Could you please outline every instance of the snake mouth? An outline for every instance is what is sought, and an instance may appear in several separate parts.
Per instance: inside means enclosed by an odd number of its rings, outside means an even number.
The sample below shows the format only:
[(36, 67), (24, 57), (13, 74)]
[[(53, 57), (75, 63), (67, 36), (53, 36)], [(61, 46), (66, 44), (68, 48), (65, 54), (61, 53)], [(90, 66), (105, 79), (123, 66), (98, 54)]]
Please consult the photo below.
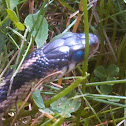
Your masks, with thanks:
[(97, 42), (92, 44), (91, 46), (90, 44), (89, 53), (89, 58), (93, 57), (93, 56), (97, 51), (99, 47), (99, 39)]

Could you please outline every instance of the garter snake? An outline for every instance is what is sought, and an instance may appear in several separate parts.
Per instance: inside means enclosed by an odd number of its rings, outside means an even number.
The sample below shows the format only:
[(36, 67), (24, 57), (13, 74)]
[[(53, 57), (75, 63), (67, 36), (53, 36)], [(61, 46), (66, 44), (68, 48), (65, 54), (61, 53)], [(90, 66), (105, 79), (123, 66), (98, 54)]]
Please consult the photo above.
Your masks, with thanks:
[[(10, 110), (11, 107), (14, 106), (17, 101), (22, 100), (27, 96), (32, 87), (30, 82), (31, 82), (37, 79), (38, 80), (41, 78), (43, 78), (51, 73), (55, 71), (62, 71), (62, 73), (52, 77), (51, 79), (46, 81), (47, 82), (52, 81), (57, 78), (64, 76), (64, 75), (72, 70), (79, 64), (84, 60), (84, 56), (85, 42), (86, 44), (85, 38), (85, 34), (83, 33), (75, 33), (69, 32), (67, 33), (61, 37), (55, 40), (36, 50), (27, 56), (22, 65), (19, 71), (14, 78), (12, 84), (10, 94), (8, 95), (7, 96), (10, 84), (10, 77), (5, 78), (0, 87), (0, 117), (1, 117)], [(89, 33), (89, 55), (92, 55), (98, 48), (99, 43), (98, 40), (97, 36), (91, 33)]]

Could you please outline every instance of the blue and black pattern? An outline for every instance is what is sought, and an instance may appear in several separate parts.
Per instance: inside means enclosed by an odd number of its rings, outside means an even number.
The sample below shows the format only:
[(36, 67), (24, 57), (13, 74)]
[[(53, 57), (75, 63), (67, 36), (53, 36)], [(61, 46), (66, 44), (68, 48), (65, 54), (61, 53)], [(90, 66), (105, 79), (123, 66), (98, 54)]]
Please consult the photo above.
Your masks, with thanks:
[[(61, 73), (58, 77), (53, 78), (51, 81), (56, 78), (61, 77), (72, 70), (79, 64), (84, 60), (84, 51), (86, 42), (85, 41), (85, 34), (83, 33), (73, 33), (69, 32), (61, 37), (49, 43), (43, 47), (39, 49), (35, 50), (35, 51), (28, 55), (24, 61), (20, 70), (14, 78), (12, 84), (10, 95), (18, 89), (19, 89), (23, 86), (21, 85), (28, 84), (24, 82), (28, 82), (33, 81), (36, 79), (44, 78), (44, 77), (53, 72), (60, 71), (62, 71), (62, 75)], [(4, 85), (0, 86), (0, 103), (6, 100), (9, 87), (10, 83), (9, 79)], [(90, 33), (89, 36), (89, 45), (91, 49), (95, 49), (93, 50), (89, 50), (93, 53), (94, 50), (97, 50), (98, 44), (98, 39), (96, 36), (96, 35)]]

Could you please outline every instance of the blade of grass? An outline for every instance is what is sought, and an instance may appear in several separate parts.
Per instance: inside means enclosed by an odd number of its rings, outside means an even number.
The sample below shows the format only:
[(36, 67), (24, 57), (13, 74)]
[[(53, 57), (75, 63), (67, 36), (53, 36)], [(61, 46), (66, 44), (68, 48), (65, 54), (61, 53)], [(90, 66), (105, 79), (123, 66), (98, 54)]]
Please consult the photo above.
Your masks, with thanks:
[(86, 83), (86, 86), (95, 86), (100, 85), (113, 84), (126, 83), (126, 79), (121, 79), (123, 80), (115, 80), (109, 81), (97, 82), (90, 83)]
[(74, 99), (75, 98), (79, 98), (84, 96), (84, 97), (88, 98), (88, 97), (92, 98), (103, 99), (113, 99), (126, 100), (126, 97), (124, 96), (120, 96), (112, 95), (108, 95), (94, 94), (90, 94), (86, 93), (81, 95), (76, 95), (76, 96), (72, 98)]
[(114, 115), (111, 107), (110, 106), (110, 111), (113, 122), (113, 125), (116, 126), (118, 126), (116, 124)]
[[(88, 17), (88, 13), (87, 4), (87, 0), (80, 0), (80, 4), (79, 8), (82, 10), (79, 10), (84, 12), (84, 27), (86, 43), (85, 49), (84, 52), (85, 50), (84, 57), (84, 62), (82, 66), (83, 73), (82, 76), (85, 76), (87, 72), (88, 63), (89, 49), (89, 32)], [(83, 99), (82, 99), (80, 108), (78, 109), (77, 114), (76, 121), (76, 125), (79, 126), (80, 124), (80, 120), (81, 112), (83, 108), (84, 103)], [(82, 83), (82, 92), (84, 95), (85, 91), (85, 87), (86, 89), (85, 83), (86, 85), (86, 81), (85, 79)]]
[[(99, 116), (101, 116), (110, 112), (110, 110), (106, 110), (104, 111), (96, 114)], [(81, 122), (85, 122), (86, 119), (91, 119), (95, 117), (95, 115), (92, 115), (86, 118), (81, 120)], [(112, 111), (118, 111), (116, 110), (120, 111), (121, 108), (122, 110), (122, 107), (115, 107), (117, 108), (113, 108)]]
[[(88, 18), (87, 2), (87, 0), (83, 0), (82, 5), (83, 3), (83, 7), (84, 11), (83, 9), (84, 15), (84, 27), (85, 35), (86, 43), (84, 57), (83, 70), (83, 76), (85, 76), (87, 71), (88, 66), (88, 62), (89, 50), (89, 31)], [(84, 92), (85, 88), (84, 84), (83, 86), (82, 84), (82, 92)]]
[[(99, 123), (102, 123), (100, 119), (94, 109), (91, 105), (86, 98), (86, 97), (83, 96), (83, 98), (86, 103), (89, 107), (96, 117)], [(79, 90), (81, 94), (82, 96), (83, 94), (81, 90)]]
[(125, 109), (126, 105), (117, 103), (115, 102), (111, 102), (106, 100), (94, 98), (90, 98), (95, 101), (100, 102), (107, 104), (114, 105), (112, 106), (124, 107)]

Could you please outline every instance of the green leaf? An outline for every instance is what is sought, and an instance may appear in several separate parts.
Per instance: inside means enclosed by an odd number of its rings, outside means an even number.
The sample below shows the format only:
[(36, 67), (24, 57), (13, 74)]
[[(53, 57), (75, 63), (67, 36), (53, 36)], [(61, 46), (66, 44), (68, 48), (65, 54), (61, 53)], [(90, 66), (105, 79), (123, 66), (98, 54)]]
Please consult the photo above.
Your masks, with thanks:
[(106, 95), (111, 93), (112, 91), (112, 85), (102, 85), (100, 86), (100, 90), (103, 94), (107, 94)]
[(113, 77), (108, 76), (107, 79), (107, 81), (116, 80), (116, 79), (117, 78)]
[(50, 105), (52, 110), (56, 113), (60, 113), (59, 114), (64, 116), (68, 118), (69, 117), (71, 117), (71, 113), (76, 111), (76, 109), (77, 111), (81, 104), (80, 102), (80, 99), (70, 99), (70, 98), (66, 96), (67, 97), (62, 97), (62, 98), (56, 101)]
[(20, 21), (19, 23), (19, 20), (16, 14), (13, 10), (9, 9), (7, 9), (7, 12), (10, 19), (15, 25), (19, 30), (24, 31), (25, 27)]
[(112, 64), (110, 65), (109, 65), (107, 69), (108, 75), (108, 76), (113, 77), (118, 75), (119, 71), (119, 67), (115, 66), (117, 65)]
[(19, 20), (16, 14), (13, 10), (9, 9), (7, 9), (8, 16), (12, 22), (18, 22)]
[(0, 55), (3, 50), (5, 54), (7, 48), (6, 45), (7, 47), (6, 43), (7, 39), (7, 35), (5, 33), (9, 32), (8, 31), (7, 27), (10, 26), (10, 20), (9, 20), (3, 24), (0, 28), (1, 29), (0, 32)]
[(106, 69), (102, 66), (98, 66), (94, 71), (95, 76), (101, 80), (105, 80), (107, 76), (107, 74)]
[[(106, 80), (109, 81), (116, 80), (116, 78), (114, 77), (110, 77), (108, 76)], [(111, 84), (112, 85), (115, 83)]]
[(45, 107), (42, 97), (40, 93), (40, 90), (36, 89), (38, 90), (34, 90), (36, 91), (32, 94), (32, 97), (36, 105), (40, 108), (45, 108)]
[(90, 82), (99, 82), (99, 79), (96, 77), (92, 77), (94, 78), (91, 78)]
[(20, 0), (9, 0), (10, 2), (9, 1), (10, 5), (10, 7), (12, 10), (18, 5), (18, 1)]
[[(37, 43), (37, 48), (40, 48), (42, 46), (44, 46), (42, 45), (46, 42), (48, 35), (48, 24), (45, 18), (44, 17), (44, 20), (42, 15), (40, 15), (39, 19), (36, 25), (35, 26), (35, 27), (32, 33), (32, 35), (34, 38), (37, 32), (37, 35), (35, 39), (36, 45)], [(38, 14), (31, 14), (26, 17), (24, 23), (25, 21), (26, 26), (29, 30), (30, 32), (37, 18)], [(40, 25), (42, 20), (43, 18), (43, 20), (42, 25)]]
[(21, 22), (14, 22), (15, 25), (19, 30), (24, 31), (25, 27)]
[(49, 114), (54, 115), (54, 112), (48, 108), (43, 108), (45, 109), (39, 109), (39, 111), (43, 113), (43, 111)]

